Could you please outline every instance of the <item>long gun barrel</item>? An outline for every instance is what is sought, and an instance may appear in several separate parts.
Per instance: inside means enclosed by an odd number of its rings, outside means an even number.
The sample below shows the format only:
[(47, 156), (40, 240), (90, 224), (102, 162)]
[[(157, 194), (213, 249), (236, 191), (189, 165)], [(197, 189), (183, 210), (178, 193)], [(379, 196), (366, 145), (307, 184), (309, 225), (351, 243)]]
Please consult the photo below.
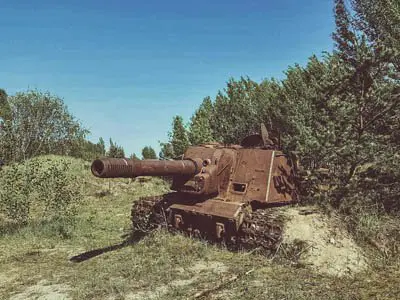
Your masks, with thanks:
[(182, 175), (193, 176), (200, 172), (202, 160), (196, 160), (186, 159), (174, 161), (158, 160), (135, 160), (120, 158), (104, 158), (102, 159), (97, 159), (92, 163), (91, 170), (94, 176), (104, 178), (131, 178), (139, 176), (169, 176)]

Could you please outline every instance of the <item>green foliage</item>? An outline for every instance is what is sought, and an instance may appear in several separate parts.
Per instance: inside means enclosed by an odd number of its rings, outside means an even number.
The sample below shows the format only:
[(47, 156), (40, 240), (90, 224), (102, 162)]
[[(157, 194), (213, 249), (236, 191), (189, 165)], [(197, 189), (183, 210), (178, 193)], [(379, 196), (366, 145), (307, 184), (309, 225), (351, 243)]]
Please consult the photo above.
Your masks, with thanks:
[(214, 105), (213, 114), (214, 117), (210, 120), (211, 129), (215, 136), (216, 140), (228, 143), (238, 143), (246, 136), (258, 130), (261, 122), (262, 113), (269, 107), (269, 98), (264, 96), (263, 87), (248, 78), (241, 78), (238, 82), (232, 79), (228, 82), (225, 90), (217, 94)]
[(71, 172), (71, 168), (68, 159), (60, 159), (55, 163), (50, 159), (46, 162), (42, 160), (35, 159), (30, 161), (28, 167), (35, 177), (32, 180), (32, 184), (38, 194), (39, 199), (44, 202), (44, 212), (43, 219), (49, 220), (63, 218), (69, 218), (75, 215), (75, 206), (77, 202), (81, 198), (80, 192), (81, 190), (80, 183), (76, 175)]
[(168, 143), (160, 143), (161, 149), (160, 153), (159, 154), (160, 159), (164, 160), (168, 159), (172, 159), (175, 158), (175, 155), (173, 147), (171, 143), (167, 142)]
[(81, 158), (87, 161), (91, 161), (96, 158), (105, 156), (106, 152), (105, 153), (104, 141), (101, 141), (102, 139), (97, 143), (96, 144), (82, 138), (76, 142), (75, 146), (72, 150), (70, 154), (70, 156), (76, 157), (77, 158)]
[(173, 118), (172, 127), (172, 131), (169, 135), (170, 139), (170, 143), (172, 146), (173, 152), (175, 156), (178, 156), (183, 154), (189, 145), (189, 139), (188, 141), (187, 131), (183, 123), (183, 118), (180, 116), (176, 116)]
[(99, 142), (95, 144), (85, 139), (85, 137), (89, 132), (80, 125), (68, 111), (61, 98), (34, 90), (21, 93), (8, 97), (4, 90), (0, 90), (0, 157), (3, 157), (9, 163), (26, 159), (39, 155), (50, 154), (68, 155), (89, 160), (105, 155), (104, 139), (100, 138)]
[(103, 138), (101, 137), (100, 136), (98, 143), (97, 142), (96, 147), (98, 152), (101, 156), (105, 156), (106, 152), (105, 147), (105, 143)]
[(204, 143), (211, 142), (214, 140), (213, 133), (210, 122), (214, 118), (213, 113), (213, 105), (210, 97), (206, 97), (203, 101), (200, 106), (195, 112), (191, 119), (190, 127), (188, 133), (188, 139), (192, 145), (196, 145)]
[(150, 146), (145, 146), (142, 150), (142, 158), (145, 159), (157, 159), (157, 156), (154, 149)]
[(139, 156), (138, 158), (137, 155), (134, 153), (132, 153), (129, 158), (133, 160), (139, 160)]
[(113, 142), (111, 138), (110, 139), (110, 144), (109, 149), (106, 155), (108, 156), (106, 157), (119, 158), (124, 158), (125, 156), (124, 150), (122, 146), (118, 146), (117, 144)]
[[(32, 90), (26, 92), (18, 93), (12, 96), (7, 96), (7, 105), (10, 112), (5, 114), (6, 117), (0, 133), (0, 156), (4, 157), (6, 161), (10, 162), (15, 161), (21, 161), (38, 155), (52, 153), (52, 154), (69, 155), (76, 149), (77, 145), (86, 135), (89, 132), (81, 126), (68, 111), (61, 98), (52, 95), (48, 93), (43, 93), (36, 90)], [(2, 102), (3, 110), (5, 104)]]
[(8, 100), (8, 96), (5, 90), (1, 89), (0, 90), (0, 125), (2, 124), (1, 121), (2, 123), (1, 118), (3, 121), (10, 120), (11, 116), (10, 106), (9, 105)]
[[(189, 145), (189, 136), (190, 132), (186, 129), (183, 123), (183, 118), (180, 116), (174, 116), (172, 123), (172, 132), (168, 132), (169, 142), (165, 143), (160, 142), (161, 150), (159, 154), (160, 159), (174, 159), (183, 155)], [(198, 136), (198, 132), (195, 131), (190, 137), (193, 138), (201, 138)], [(200, 119), (199, 121), (195, 126), (195, 130), (200, 129), (198, 126), (200, 126)]]
[[(245, 136), (257, 131), (261, 122), (266, 124), (270, 132), (280, 133), (285, 151), (296, 151), (303, 167), (315, 174), (319, 168), (329, 168), (329, 178), (321, 183), (328, 183), (330, 189), (324, 194), (337, 206), (343, 208), (355, 198), (367, 206), (377, 207), (392, 211), (400, 209), (399, 192), (396, 184), (400, 181), (397, 162), (400, 151), (400, 77), (399, 61), (400, 11), (398, 2), (390, 0), (353, 0), (351, 12), (343, 0), (335, 0), (335, 15), (336, 29), (333, 35), (335, 49), (333, 53), (325, 53), (321, 59), (311, 55), (306, 66), (294, 65), (285, 72), (286, 78), (278, 83), (273, 79), (264, 81), (259, 84), (247, 78), (231, 79), (224, 90), (217, 94), (214, 103), (207, 97), (192, 116), (188, 135), (191, 143), (203, 142), (207, 139), (228, 143), (238, 143)], [(368, 172), (364, 172), (365, 165), (373, 169)], [(316, 198), (322, 195), (318, 193), (314, 193)]]
[(28, 220), (29, 216), (32, 199), (31, 199), (30, 195), (32, 188), (31, 181), (32, 183), (32, 175), (27, 166), (15, 164), (8, 167), (6, 167), (1, 171), (0, 184), (0, 212), (10, 219), (14, 220), (18, 224), (26, 224)]
[(284, 147), (289, 150), (298, 152), (301, 159), (302, 165), (308, 169), (319, 168), (324, 162), (326, 155), (325, 149), (331, 147), (330, 143), (334, 137), (332, 135), (332, 128), (333, 124), (330, 118), (331, 113), (327, 107), (327, 97), (324, 93), (323, 85), (329, 76), (329, 55), (322, 62), (313, 55), (309, 60), (305, 68), (298, 65), (291, 67), (285, 72), (286, 76), (285, 80), (283, 80), (279, 89), (275, 85), (270, 112), (270, 118), (274, 127), (278, 129), (282, 136)]
[(398, 50), (391, 54), (397, 54), (397, 58), (391, 56), (398, 71), (400, 66), (398, 58), (400, 47), (400, 2), (397, 0), (353, 0), (352, 7), (356, 14), (353, 21), (354, 26), (365, 34), (373, 45), (376, 48)]
[[(385, 173), (389, 172), (395, 174), (394, 170), (398, 167), (391, 158), (400, 151), (399, 143), (394, 142), (393, 133), (398, 132), (398, 120), (400, 100), (400, 79), (391, 79), (391, 66), (393, 62), (389, 56), (376, 45), (368, 43), (366, 32), (355, 31), (351, 24), (357, 24), (357, 20), (352, 17), (342, 0), (336, 0), (336, 23), (337, 29), (334, 36), (337, 46), (338, 63), (344, 66), (340, 69), (342, 73), (340, 84), (331, 85), (330, 89), (334, 88), (336, 94), (332, 102), (342, 122), (340, 139), (336, 139), (336, 165), (340, 165), (344, 172), (343, 176), (337, 176), (346, 184), (351, 184), (355, 193), (362, 191), (364, 201), (371, 200), (371, 189), (361, 189), (361, 178), (355, 177), (357, 169), (368, 163), (375, 165), (375, 171), (380, 173), (378, 166), (384, 162)], [(367, 187), (371, 187), (382, 177), (378, 176)], [(398, 191), (391, 189), (394, 194), (398, 196)], [(400, 205), (396, 204), (398, 210)], [(380, 203), (384, 202), (382, 198)]]
[(9, 220), (20, 226), (33, 222), (46, 224), (53, 229), (53, 233), (61, 235), (63, 237), (69, 236), (73, 227), (77, 210), (77, 206), (82, 198), (82, 187), (78, 175), (74, 172), (73, 167), (69, 158), (57, 158), (44, 156), (32, 159), (19, 164), (13, 164), (4, 168), (1, 172), (0, 183), (0, 213), (5, 215)]

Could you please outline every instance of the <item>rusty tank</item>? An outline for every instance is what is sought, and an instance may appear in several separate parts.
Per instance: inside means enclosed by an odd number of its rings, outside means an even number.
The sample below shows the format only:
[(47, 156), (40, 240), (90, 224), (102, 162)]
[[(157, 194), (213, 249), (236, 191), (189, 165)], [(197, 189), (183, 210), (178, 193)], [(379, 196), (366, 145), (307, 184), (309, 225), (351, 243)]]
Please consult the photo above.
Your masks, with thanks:
[(259, 249), (266, 253), (272, 253), (276, 250), (282, 239), (282, 220), (271, 212), (278, 206), (299, 201), (297, 185), (297, 163), (295, 158), (284, 153), (276, 141), (270, 138), (264, 125), (261, 125), (261, 132), (246, 137), (237, 145), (226, 145), (215, 143), (189, 146), (180, 160), (137, 160), (110, 158), (97, 159), (92, 163), (91, 170), (94, 176), (102, 178), (132, 178), (140, 176), (170, 176), (172, 180), (171, 188), (173, 192), (153, 197), (144, 197), (134, 200), (131, 213), (133, 233), (145, 234), (162, 226), (173, 232), (182, 232), (191, 236), (226, 245), (229, 249)]

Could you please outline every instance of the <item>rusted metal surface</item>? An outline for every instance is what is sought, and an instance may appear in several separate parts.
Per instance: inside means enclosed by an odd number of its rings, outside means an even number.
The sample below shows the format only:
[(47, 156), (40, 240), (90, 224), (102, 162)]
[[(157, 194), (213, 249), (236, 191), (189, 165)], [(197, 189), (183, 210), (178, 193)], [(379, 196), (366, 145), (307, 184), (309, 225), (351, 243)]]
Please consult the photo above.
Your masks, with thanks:
[[(172, 219), (174, 227), (183, 231), (192, 232), (198, 231), (208, 236), (212, 236), (217, 239), (227, 236), (234, 236), (242, 223), (244, 214), (243, 203), (225, 202), (220, 200), (210, 199), (203, 202), (196, 203), (192, 205), (176, 204), (169, 206), (169, 218)], [(176, 221), (177, 215), (179, 219), (179, 225)]]
[(94, 176), (104, 178), (114, 178), (118, 177), (123, 178), (130, 178), (140, 176), (170, 176), (179, 175), (192, 176), (196, 174), (200, 171), (202, 160), (198, 161), (186, 159), (177, 161), (149, 160), (135, 160), (120, 158), (104, 158), (102, 159), (97, 159), (92, 163), (91, 170)]
[[(296, 163), (279, 149), (279, 140), (268, 135), (265, 126), (261, 126), (261, 134), (254, 134), (242, 140), (241, 145), (224, 145), (213, 143), (188, 147), (181, 160), (170, 161), (154, 160), (132, 160), (107, 158), (94, 161), (92, 165), (92, 173), (96, 176), (105, 178), (120, 177), (153, 176), (173, 176), (171, 189), (177, 192), (155, 200), (149, 199), (134, 203), (134, 209), (137, 213), (132, 212), (134, 228), (154, 228), (161, 224), (173, 229), (186, 232), (194, 236), (207, 237), (217, 241), (223, 239), (228, 243), (250, 245), (250, 236), (260, 240), (251, 242), (259, 246), (264, 243), (265, 248), (272, 249), (278, 240), (280, 230), (267, 220), (271, 217), (264, 212), (268, 205), (278, 204), (287, 204), (298, 200), (296, 188)], [(250, 227), (257, 223), (257, 229)], [(262, 238), (265, 230), (267, 238)], [(264, 209), (255, 210), (260, 207)]]
[(176, 204), (171, 205), (172, 209), (188, 211), (194, 214), (211, 215), (225, 218), (230, 219), (235, 219), (238, 215), (242, 207), (241, 203), (226, 202), (214, 199), (210, 199), (203, 202), (196, 203), (192, 205)]

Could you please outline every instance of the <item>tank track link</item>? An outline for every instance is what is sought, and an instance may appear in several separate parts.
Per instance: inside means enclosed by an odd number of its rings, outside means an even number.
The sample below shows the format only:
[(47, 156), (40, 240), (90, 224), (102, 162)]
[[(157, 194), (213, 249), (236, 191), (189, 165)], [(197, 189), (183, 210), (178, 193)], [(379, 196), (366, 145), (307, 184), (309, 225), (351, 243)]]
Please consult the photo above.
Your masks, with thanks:
[[(278, 249), (282, 241), (283, 231), (283, 221), (269, 209), (258, 209), (247, 213), (236, 235), (229, 238), (229, 240), (211, 240), (207, 239), (208, 242), (224, 245), (229, 251), (250, 251), (268, 256), (275, 253)], [(174, 193), (155, 196), (142, 197), (132, 203), (131, 217), (133, 233), (137, 233), (141, 235), (149, 233), (160, 228), (165, 228), (171, 232), (182, 232), (169, 225), (167, 212), (168, 206), (178, 202), (178, 199)], [(205, 232), (204, 236), (208, 236)]]

